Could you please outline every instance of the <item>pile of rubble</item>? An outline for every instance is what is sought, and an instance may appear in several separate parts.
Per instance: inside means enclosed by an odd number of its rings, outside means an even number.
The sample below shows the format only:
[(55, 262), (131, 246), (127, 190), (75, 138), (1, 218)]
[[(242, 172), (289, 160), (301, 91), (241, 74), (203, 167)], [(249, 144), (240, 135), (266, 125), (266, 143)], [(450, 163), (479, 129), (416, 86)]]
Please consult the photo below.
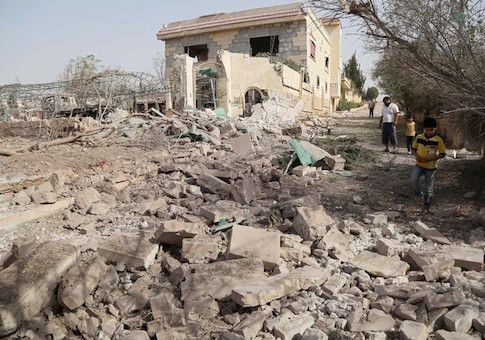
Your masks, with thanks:
[[(11, 245), (9, 252), (3, 247), (0, 276), (0, 337), (14, 333), (19, 338), (152, 339), (220, 338), (225, 339), (384, 339), (388, 338), (425, 339), (432, 335), (439, 339), (478, 339), (485, 331), (484, 231), (477, 229), (467, 244), (456, 244), (422, 221), (407, 220), (402, 207), (387, 211), (372, 211), (358, 195), (345, 208), (346, 214), (329, 214), (324, 206), (323, 188), (331, 183), (322, 180), (323, 173), (331, 176), (343, 170), (345, 162), (304, 140), (297, 141), (278, 133), (270, 133), (245, 126), (243, 119), (221, 119), (211, 113), (197, 113), (136, 119), (122, 132), (134, 142), (151, 145), (149, 151), (131, 157), (110, 159), (81, 173), (63, 169), (41, 176), (0, 183), (0, 208), (5, 214), (0, 217), (1, 243)], [(16, 239), (20, 225), (34, 225), (35, 221), (45, 225), (45, 236), (38, 240), (31, 234)]]

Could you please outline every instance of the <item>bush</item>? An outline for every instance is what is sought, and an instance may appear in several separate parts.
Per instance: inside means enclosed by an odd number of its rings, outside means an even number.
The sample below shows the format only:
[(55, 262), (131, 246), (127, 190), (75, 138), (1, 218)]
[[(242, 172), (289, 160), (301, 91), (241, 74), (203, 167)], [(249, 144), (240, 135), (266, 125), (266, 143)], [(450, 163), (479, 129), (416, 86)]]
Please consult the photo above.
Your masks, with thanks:
[(361, 103), (350, 102), (345, 100), (341, 100), (337, 106), (337, 111), (346, 111), (351, 109), (360, 107), (361, 105)]

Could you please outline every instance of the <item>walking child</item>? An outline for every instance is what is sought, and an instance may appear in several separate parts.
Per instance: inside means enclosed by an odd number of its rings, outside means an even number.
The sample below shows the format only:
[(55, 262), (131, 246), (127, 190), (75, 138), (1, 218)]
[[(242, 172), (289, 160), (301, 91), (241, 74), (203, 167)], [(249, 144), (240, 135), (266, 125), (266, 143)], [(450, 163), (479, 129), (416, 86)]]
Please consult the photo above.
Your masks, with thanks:
[(415, 123), (412, 116), (410, 116), (407, 118), (406, 125), (406, 142), (408, 153), (409, 154), (411, 154), (411, 151), (413, 142), (415, 135)]
[[(423, 123), (424, 131), (415, 138), (412, 147), (412, 153), (415, 157), (416, 163), (411, 176), (411, 181), (413, 189), (416, 195), (424, 196), (424, 210), (429, 210), (433, 194), (433, 188), (438, 166), (438, 160), (446, 156), (446, 149), (442, 138), (436, 134), (437, 126), (437, 121), (433, 118), (426, 118)], [(424, 194), (421, 190), (419, 184), (419, 180), (423, 175), (425, 178), (425, 187)]]

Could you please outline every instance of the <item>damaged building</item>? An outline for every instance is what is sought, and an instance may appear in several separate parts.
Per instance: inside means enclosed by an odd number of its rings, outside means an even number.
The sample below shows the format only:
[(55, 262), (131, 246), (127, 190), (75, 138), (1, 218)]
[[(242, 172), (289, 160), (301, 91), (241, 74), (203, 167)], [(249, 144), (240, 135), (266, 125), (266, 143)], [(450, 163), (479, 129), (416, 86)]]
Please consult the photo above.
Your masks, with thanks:
[(157, 38), (165, 42), (166, 70), (165, 78), (169, 79), (171, 90), (167, 103), (177, 109), (189, 107), (204, 108), (222, 108), (231, 116), (250, 115), (252, 106), (269, 98), (281, 97), (304, 102), (303, 112), (319, 114), (329, 113), (335, 110), (341, 95), (341, 26), (338, 19), (318, 19), (315, 14), (301, 3), (294, 4), (275, 6), (230, 13), (219, 13), (164, 25), (157, 34)]

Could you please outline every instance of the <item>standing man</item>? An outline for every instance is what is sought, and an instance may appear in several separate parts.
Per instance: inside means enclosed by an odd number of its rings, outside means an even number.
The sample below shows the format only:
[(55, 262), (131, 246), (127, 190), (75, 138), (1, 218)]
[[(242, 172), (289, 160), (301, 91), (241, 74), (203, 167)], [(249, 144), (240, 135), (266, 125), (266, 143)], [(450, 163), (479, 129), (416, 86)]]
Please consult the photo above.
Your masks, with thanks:
[(391, 103), (391, 98), (387, 96), (383, 98), (384, 106), (382, 110), (382, 114), (379, 123), (379, 127), (382, 131), (382, 142), (385, 146), (384, 152), (389, 152), (389, 142), (393, 147), (393, 153), (397, 153), (397, 142), (396, 129), (398, 117), (399, 109), (395, 103)]
[(368, 104), (369, 112), (369, 117), (373, 117), (374, 115), (374, 110), (376, 103), (373, 99), (371, 99)]

